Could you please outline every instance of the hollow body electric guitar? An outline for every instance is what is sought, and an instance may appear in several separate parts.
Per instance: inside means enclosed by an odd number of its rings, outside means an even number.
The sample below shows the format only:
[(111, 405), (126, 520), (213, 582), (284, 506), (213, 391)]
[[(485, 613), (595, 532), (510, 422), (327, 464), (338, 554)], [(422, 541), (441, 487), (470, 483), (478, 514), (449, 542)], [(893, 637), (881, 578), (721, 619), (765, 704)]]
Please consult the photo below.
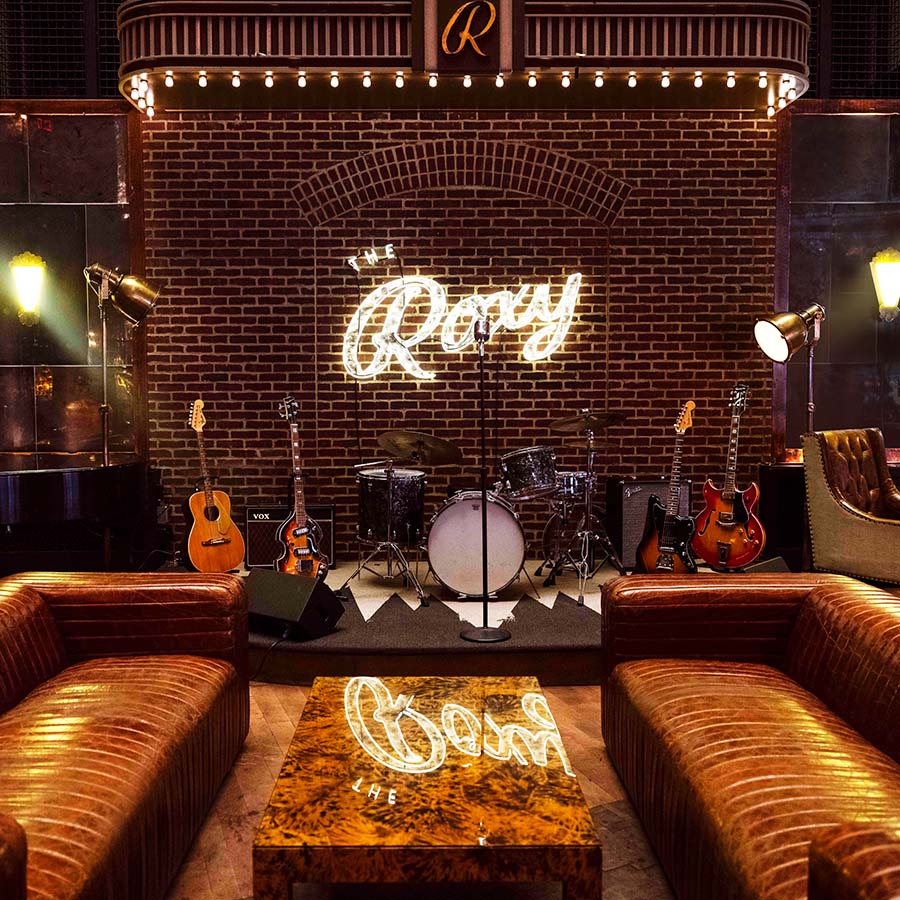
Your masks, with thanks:
[(319, 530), (315, 522), (307, 516), (303, 489), (302, 464), (299, 446), (299, 433), (300, 411), (298, 401), (289, 394), (283, 399), (281, 414), (289, 422), (294, 480), (294, 508), (292, 514), (278, 527), (277, 536), (282, 546), (282, 554), (274, 563), (275, 569), (280, 572), (315, 579), (324, 579), (328, 570), (328, 558), (317, 549)]
[(189, 426), (196, 432), (201, 465), (203, 489), (192, 494), (187, 501), (186, 518), (192, 522), (187, 541), (187, 556), (193, 567), (202, 572), (227, 572), (237, 568), (244, 558), (245, 546), (243, 537), (232, 520), (230, 499), (226, 493), (211, 488), (203, 432), (206, 421), (203, 411), (204, 405), (202, 399), (197, 399), (191, 405)]
[(692, 550), (714, 569), (728, 571), (743, 568), (757, 559), (765, 547), (766, 537), (762, 523), (754, 512), (760, 496), (759, 485), (753, 481), (744, 491), (736, 488), (736, 464), (740, 419), (747, 406), (749, 391), (747, 384), (739, 383), (733, 388), (730, 400), (732, 419), (724, 485), (720, 488), (708, 479), (703, 486), (704, 509), (696, 519), (697, 529), (692, 542)]
[(666, 504), (662, 504), (659, 498), (653, 495), (649, 498), (647, 516), (644, 535), (637, 549), (636, 571), (646, 573), (664, 572), (671, 573), (696, 573), (696, 564), (691, 551), (691, 543), (695, 526), (693, 517), (679, 515), (679, 506), (681, 487), (681, 464), (685, 432), (692, 426), (692, 413), (697, 405), (692, 401), (687, 401), (682, 408), (675, 423), (676, 439)]

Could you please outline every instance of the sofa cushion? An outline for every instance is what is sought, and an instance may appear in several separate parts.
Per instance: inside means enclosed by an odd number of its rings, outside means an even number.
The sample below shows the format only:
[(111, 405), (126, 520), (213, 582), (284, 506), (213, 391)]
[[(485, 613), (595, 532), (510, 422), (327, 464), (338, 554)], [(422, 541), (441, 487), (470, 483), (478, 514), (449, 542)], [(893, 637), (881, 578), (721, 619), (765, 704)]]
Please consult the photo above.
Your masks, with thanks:
[(61, 637), (49, 609), (38, 593), (31, 588), (0, 583), (0, 713), (10, 709), (36, 687), (62, 670), (65, 665), (65, 653)]
[(780, 671), (763, 665), (662, 659), (625, 662), (615, 668), (603, 697), (607, 746), (679, 898), (798, 900), (806, 897), (808, 842), (823, 827), (845, 822), (896, 821), (900, 824), (900, 768), (810, 694)]
[(787, 674), (816, 696), (878, 748), (900, 763), (900, 597), (860, 583), (849, 590), (843, 585), (820, 585), (810, 592), (802, 606), (789, 642), (784, 667)]
[(42, 685), (0, 719), (0, 810), (16, 818), (26, 831), (28, 845), (28, 895), (31, 900), (135, 900), (162, 895), (244, 739), (242, 694), (234, 668), (225, 661), (178, 655), (91, 660), (70, 667)]

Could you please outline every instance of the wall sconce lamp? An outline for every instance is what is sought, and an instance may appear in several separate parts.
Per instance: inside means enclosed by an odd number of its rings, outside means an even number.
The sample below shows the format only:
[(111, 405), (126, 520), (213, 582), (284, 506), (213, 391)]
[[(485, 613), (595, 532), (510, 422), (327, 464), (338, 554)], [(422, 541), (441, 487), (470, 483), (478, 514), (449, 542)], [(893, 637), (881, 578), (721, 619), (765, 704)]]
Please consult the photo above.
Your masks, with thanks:
[(821, 305), (814, 303), (805, 308), (792, 312), (783, 312), (757, 321), (754, 327), (754, 336), (762, 352), (773, 361), (786, 364), (797, 351), (805, 346), (807, 350), (807, 433), (812, 433), (815, 407), (813, 395), (813, 364), (815, 347), (819, 341), (821, 323), (825, 318), (825, 310)]
[(110, 465), (109, 440), (109, 419), (108, 386), (107, 307), (109, 303), (134, 325), (138, 325), (153, 307), (159, 296), (160, 290), (140, 277), (133, 275), (124, 275), (99, 263), (95, 263), (83, 270), (89, 286), (98, 295), (101, 330), (102, 388), (103, 399), (100, 407), (103, 461), (104, 466)]
[(18, 317), (22, 324), (31, 327), (40, 319), (39, 304), (46, 267), (45, 261), (40, 257), (30, 252), (23, 252), (14, 257), (9, 263), (12, 273), (20, 306)]
[(888, 323), (897, 317), (900, 303), (900, 251), (894, 248), (890, 248), (876, 253), (870, 263), (870, 269), (876, 292), (879, 305), (880, 318)]

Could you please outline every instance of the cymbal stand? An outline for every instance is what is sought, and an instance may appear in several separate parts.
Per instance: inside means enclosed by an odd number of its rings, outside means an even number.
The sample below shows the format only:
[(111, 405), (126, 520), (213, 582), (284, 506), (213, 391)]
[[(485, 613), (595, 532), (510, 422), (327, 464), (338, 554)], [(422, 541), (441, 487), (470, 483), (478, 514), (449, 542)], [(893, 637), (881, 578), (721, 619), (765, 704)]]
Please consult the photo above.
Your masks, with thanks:
[[(392, 458), (378, 463), (370, 463), (354, 466), (358, 469), (370, 468), (385, 463), (387, 488), (386, 529), (387, 540), (378, 541), (369, 554), (362, 559), (356, 569), (341, 586), (336, 593), (342, 599), (349, 599), (346, 590), (350, 582), (364, 570), (383, 578), (393, 579), (400, 578), (412, 584), (422, 606), (429, 606), (427, 598), (421, 585), (409, 564), (399, 544), (394, 540), (392, 516), (393, 508), (393, 468), (395, 460)], [(382, 553), (386, 553), (387, 575), (369, 567), (369, 563)], [(397, 573), (393, 572), (393, 560), (397, 561)]]

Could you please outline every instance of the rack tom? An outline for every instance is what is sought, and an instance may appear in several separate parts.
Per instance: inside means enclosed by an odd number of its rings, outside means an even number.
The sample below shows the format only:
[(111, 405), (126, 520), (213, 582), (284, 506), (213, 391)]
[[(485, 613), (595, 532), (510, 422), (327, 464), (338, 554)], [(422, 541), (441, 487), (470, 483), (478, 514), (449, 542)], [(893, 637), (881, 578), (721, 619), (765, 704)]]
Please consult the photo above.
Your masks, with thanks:
[(534, 446), (508, 453), (501, 457), (501, 469), (506, 485), (506, 496), (516, 502), (526, 501), (556, 493), (557, 486), (555, 451), (551, 447), (541, 446)]

